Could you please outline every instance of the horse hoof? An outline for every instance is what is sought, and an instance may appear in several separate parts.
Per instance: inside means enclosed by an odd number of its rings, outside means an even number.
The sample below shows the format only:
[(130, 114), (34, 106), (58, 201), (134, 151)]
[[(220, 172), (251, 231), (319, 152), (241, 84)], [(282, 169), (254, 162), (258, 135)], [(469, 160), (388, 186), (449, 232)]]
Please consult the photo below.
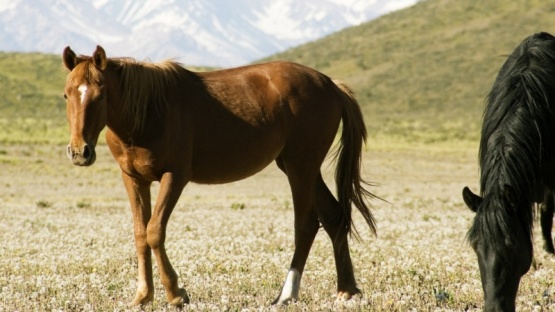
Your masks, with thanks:
[(339, 301), (345, 301), (350, 300), (353, 296), (357, 295), (361, 295), (361, 291), (360, 290), (355, 288), (354, 290), (350, 291), (338, 291), (336, 300)]
[(339, 301), (346, 301), (352, 298), (352, 294), (348, 292), (338, 292), (336, 300), (337, 299)]
[(134, 300), (129, 303), (128, 306), (129, 308), (138, 306), (145, 305), (153, 301), (153, 295), (148, 295), (144, 296), (139, 294), (137, 294)]
[(168, 301), (170, 305), (180, 308), (181, 306), (182, 308), (184, 304), (189, 304), (190, 300), (185, 290), (186, 289), (180, 288), (179, 290), (179, 294), (172, 299), (169, 299)]
[(280, 305), (284, 306), (288, 305), (297, 301), (297, 299), (295, 298), (279, 298), (279, 297), (273, 301), (272, 304), (273, 305)]
[(362, 302), (362, 294), (359, 292), (349, 292), (343, 291), (338, 293), (335, 301), (333, 304), (336, 310), (340, 311), (345, 310), (350, 310), (352, 309), (359, 310)]

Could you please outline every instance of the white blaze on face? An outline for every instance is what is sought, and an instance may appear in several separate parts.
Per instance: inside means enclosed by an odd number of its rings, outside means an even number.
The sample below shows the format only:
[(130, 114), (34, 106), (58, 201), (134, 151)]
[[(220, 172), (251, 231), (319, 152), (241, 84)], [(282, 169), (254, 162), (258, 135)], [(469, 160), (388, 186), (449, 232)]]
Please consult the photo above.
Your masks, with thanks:
[(87, 86), (84, 84), (83, 84), (79, 86), (78, 89), (80, 93), (80, 99), (82, 105), (85, 99), (87, 90)]

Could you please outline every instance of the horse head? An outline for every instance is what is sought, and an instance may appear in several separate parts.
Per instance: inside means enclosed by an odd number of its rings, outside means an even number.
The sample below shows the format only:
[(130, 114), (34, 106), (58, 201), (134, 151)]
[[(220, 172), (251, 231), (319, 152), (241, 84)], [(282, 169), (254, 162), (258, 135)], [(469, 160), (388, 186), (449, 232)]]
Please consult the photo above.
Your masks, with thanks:
[(107, 66), (107, 60), (105, 50), (98, 45), (92, 56), (78, 56), (67, 46), (63, 53), (63, 62), (66, 68), (70, 71), (67, 77), (64, 94), (66, 101), (67, 116), (71, 134), (70, 141), (67, 147), (67, 153), (74, 165), (85, 166), (91, 166), (96, 160), (95, 147), (100, 133), (106, 125), (106, 100), (104, 84), (104, 77), (103, 73)]
[(469, 241), (477, 256), (484, 294), (484, 311), (515, 311), (515, 301), (521, 277), (528, 271), (532, 261), (532, 246), (530, 235), (518, 214), (518, 200), (510, 187), (506, 186), (500, 197), (489, 195), (485, 199), (475, 194), (466, 186), (463, 190), (463, 198), (466, 205), (476, 214), (473, 225), (468, 234)]

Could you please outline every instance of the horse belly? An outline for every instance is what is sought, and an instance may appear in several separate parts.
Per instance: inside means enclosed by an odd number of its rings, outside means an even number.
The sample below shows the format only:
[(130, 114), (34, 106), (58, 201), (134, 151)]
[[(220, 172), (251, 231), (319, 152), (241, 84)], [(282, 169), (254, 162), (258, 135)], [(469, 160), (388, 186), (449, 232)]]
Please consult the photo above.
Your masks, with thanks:
[(261, 171), (277, 158), (280, 153), (283, 146), (282, 144), (276, 144), (271, 146), (267, 142), (259, 144), (252, 143), (247, 146), (235, 146), (235, 148), (222, 148), (215, 149), (209, 152), (197, 153), (193, 156), (192, 175), (192, 182), (203, 184), (219, 184), (232, 182), (244, 179), (253, 175)]

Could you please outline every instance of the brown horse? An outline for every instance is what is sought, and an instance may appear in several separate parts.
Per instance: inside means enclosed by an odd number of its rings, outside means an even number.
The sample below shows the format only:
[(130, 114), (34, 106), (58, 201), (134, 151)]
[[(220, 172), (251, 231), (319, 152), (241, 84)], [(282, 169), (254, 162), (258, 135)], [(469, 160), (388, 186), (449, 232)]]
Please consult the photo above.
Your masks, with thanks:
[[(155, 254), (168, 302), (174, 305), (181, 305), (189, 301), (186, 291), (178, 286), (178, 279), (164, 248), (167, 222), (182, 191), (188, 182), (212, 184), (236, 181), (257, 173), (274, 160), (287, 177), (292, 191), (295, 217), (295, 249), (290, 268), (280, 293), (274, 303), (282, 305), (298, 298), (301, 277), (312, 244), (321, 223), (332, 240), (336, 265), (338, 298), (347, 299), (360, 292), (356, 285), (348, 244), (348, 233), (356, 234), (351, 217), (351, 204), (361, 212), (370, 228), (375, 232), (374, 220), (364, 200), (374, 196), (363, 187), (365, 183), (360, 177), (361, 149), (366, 137), (366, 130), (359, 106), (350, 90), (344, 85), (314, 70), (294, 63), (278, 62), (203, 73), (193, 73), (174, 62), (146, 63), (127, 58), (107, 58), (103, 48), (98, 45), (92, 56), (77, 56), (68, 46), (63, 53), (63, 63), (70, 71), (67, 77), (65, 93), (71, 136), (67, 151), (74, 165), (89, 166), (95, 162), (95, 147), (100, 131), (107, 125), (106, 142), (120, 167), (133, 212), (135, 245), (138, 259), (138, 289), (131, 305), (146, 304), (154, 299), (151, 251)], [(320, 167), (334, 140), (341, 120), (344, 124), (337, 155), (336, 180), (338, 195), (337, 201), (322, 179)], [(151, 209), (150, 185), (154, 181), (161, 182), (156, 205)]]

